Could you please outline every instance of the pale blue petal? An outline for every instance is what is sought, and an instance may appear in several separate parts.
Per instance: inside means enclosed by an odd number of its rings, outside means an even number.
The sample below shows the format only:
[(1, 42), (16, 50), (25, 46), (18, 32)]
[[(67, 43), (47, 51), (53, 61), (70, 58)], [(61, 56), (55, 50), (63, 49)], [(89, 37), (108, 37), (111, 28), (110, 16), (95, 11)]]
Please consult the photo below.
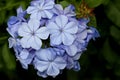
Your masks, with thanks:
[(45, 9), (52, 9), (54, 5), (54, 2), (52, 1), (50, 1), (46, 3), (43, 7)]
[(56, 67), (60, 69), (64, 69), (66, 66), (66, 61), (61, 57), (56, 57), (56, 60), (55, 58), (54, 62), (56, 65)]
[(73, 35), (66, 33), (64, 33), (62, 37), (62, 41), (64, 45), (70, 45), (74, 42), (75, 38)]
[(31, 20), (32, 19), (35, 19), (40, 20), (42, 15), (39, 13), (36, 12), (30, 15)]
[(75, 45), (71, 45), (66, 48), (65, 49), (68, 55), (71, 56), (75, 56), (77, 53), (77, 47)]
[(87, 36), (87, 30), (84, 30), (84, 31), (76, 35), (78, 36), (78, 40), (82, 40), (86, 38)]
[(28, 26), (31, 31), (35, 31), (39, 28), (40, 24), (40, 21), (36, 19), (33, 19), (33, 18), (29, 20), (28, 25)]
[(45, 10), (41, 11), (40, 10), (39, 15), (41, 15), (42, 18), (46, 18), (46, 13), (43, 11)]
[(63, 13), (63, 8), (60, 4), (56, 4), (53, 9), (52, 11), (56, 14), (58, 15)]
[(47, 61), (48, 62), (50, 60), (54, 60), (55, 56), (56, 57), (55, 53), (50, 53), (52, 52), (48, 49), (41, 49), (38, 51), (36, 51), (36, 55), (39, 60), (43, 61)]
[(54, 14), (49, 11), (45, 10), (44, 9), (44, 13), (45, 13), (47, 18), (51, 19), (53, 15)]
[(65, 26), (64, 30), (65, 32), (73, 34), (77, 33), (78, 29), (78, 27), (75, 22), (70, 22)]
[(19, 14), (23, 12), (23, 10), (21, 6), (17, 9), (17, 14)]
[(11, 48), (16, 45), (16, 41), (15, 38), (10, 37), (8, 40), (9, 44), (9, 48)]
[(61, 34), (55, 33), (56, 34), (52, 34), (50, 37), (50, 40), (51, 44), (56, 45), (58, 45), (62, 43), (62, 35)]
[(57, 33), (59, 31), (59, 27), (53, 22), (50, 22), (47, 26), (47, 27), (51, 34)]
[(42, 44), (41, 38), (40, 40), (39, 38), (34, 36), (33, 38), (33, 42), (31, 38), (31, 47), (34, 49), (39, 50), (41, 48)]
[(66, 16), (62, 15), (58, 16), (57, 16), (55, 20), (58, 26), (62, 28), (66, 27), (65, 26), (68, 22), (68, 18)]
[(79, 57), (83, 54), (82, 53), (78, 53), (72, 58), (75, 60), (77, 60), (81, 58)]
[(73, 12), (73, 7), (74, 6), (70, 5), (64, 9), (64, 14), (67, 14), (65, 15), (72, 17), (70, 16), (75, 16), (76, 15), (74, 11)]
[(36, 13), (37, 11), (36, 7), (32, 6), (29, 6), (26, 11), (27, 11), (28, 14)]
[(49, 35), (49, 32), (47, 28), (45, 27), (39, 27), (41, 28), (36, 31), (36, 36), (37, 36), (42, 39), (47, 39)]
[(35, 63), (35, 67), (38, 71), (42, 72), (46, 70), (49, 66), (49, 62), (37, 60)]
[(21, 36), (26, 36), (30, 35), (31, 30), (28, 28), (28, 24), (27, 23), (23, 23), (19, 26), (20, 28), (18, 30), (18, 35)]
[(21, 59), (27, 59), (28, 55), (29, 57), (29, 52), (25, 49), (23, 49), (20, 54), (21, 55), (19, 55)]
[(38, 70), (37, 75), (39, 76), (43, 76), (41, 77), (46, 78), (47, 76), (46, 71), (44, 72), (39, 72)]
[(56, 68), (58, 67), (53, 64), (55, 63), (51, 63), (48, 68), (47, 70), (47, 74), (50, 76), (54, 76), (54, 77), (58, 75), (60, 72), (58, 68)]
[(40, 7), (43, 7), (45, 3), (45, 0), (38, 0), (40, 1), (39, 4)]
[(30, 44), (28, 44), (28, 40), (32, 37), (30, 36), (25, 36), (27, 37), (23, 37), (20, 41), (21, 44), (23, 48), (30, 48)]

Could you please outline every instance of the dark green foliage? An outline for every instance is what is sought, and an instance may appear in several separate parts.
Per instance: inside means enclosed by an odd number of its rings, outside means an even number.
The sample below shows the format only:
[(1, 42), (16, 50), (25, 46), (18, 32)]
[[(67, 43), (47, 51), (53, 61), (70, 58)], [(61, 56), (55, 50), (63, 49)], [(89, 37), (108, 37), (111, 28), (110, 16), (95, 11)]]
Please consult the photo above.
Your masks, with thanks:
[[(99, 30), (101, 37), (97, 39), (94, 41), (91, 40), (87, 48), (88, 50), (83, 53), (79, 61), (80, 61), (81, 66), (81, 70), (78, 72), (71, 71), (71, 70), (63, 72), (63, 74), (54, 79), (50, 77), (51, 78), (43, 79), (41, 78), (36, 75), (36, 71), (33, 70), (33, 67), (30, 67), (29, 70), (26, 70), (22, 69), (20, 63), (19, 65), (19, 61), (16, 61), (15, 58), (13, 50), (8, 48), (8, 38), (9, 36), (6, 30), (7, 25), (7, 21), (10, 16), (15, 15), (16, 15), (16, 9), (20, 6), (22, 6), (25, 10), (29, 4), (29, 2), (32, 0), (0, 0), (0, 75), (4, 76), (2, 77), (0, 77), (0, 80), (120, 80), (120, 35), (120, 0), (85, 0), (85, 1), (89, 7), (94, 8), (94, 14), (96, 14), (92, 17), (90, 17), (91, 21), (88, 25), (93, 26)], [(60, 0), (56, 0), (56, 2), (61, 3), (64, 7), (68, 5), (68, 3), (72, 3), (75, 5), (79, 4), (82, 0), (64, 0), (66, 1)], [(78, 8), (79, 6), (75, 7)]]

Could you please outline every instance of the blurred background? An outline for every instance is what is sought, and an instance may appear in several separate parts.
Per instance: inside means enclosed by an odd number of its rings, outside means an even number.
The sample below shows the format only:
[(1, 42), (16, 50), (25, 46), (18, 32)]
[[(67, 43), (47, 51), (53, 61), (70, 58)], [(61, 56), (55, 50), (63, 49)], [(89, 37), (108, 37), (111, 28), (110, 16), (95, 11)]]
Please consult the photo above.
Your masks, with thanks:
[(9, 17), (13, 15), (16, 16), (16, 9), (20, 6), (22, 6), (24, 10), (25, 9), (26, 9), (29, 4), (31, 0), (0, 0), (0, 80), (120, 80), (120, 0), (68, 0), (64, 1), (60, 0), (57, 0), (55, 1), (65, 6), (69, 3), (71, 3), (75, 5), (76, 7), (76, 13), (78, 13), (77, 17), (79, 18), (86, 17), (90, 17), (90, 21), (91, 20), (88, 24), (90, 26), (94, 26), (99, 32), (101, 37), (96, 39), (96, 41), (91, 40), (87, 48), (87, 51), (84, 52), (81, 57), (79, 61), (81, 66), (81, 70), (77, 72), (76, 72), (72, 70), (64, 70), (63, 73), (55, 78), (47, 77), (49, 78), (43, 79), (40, 77), (36, 76), (36, 72), (32, 66), (29, 66), (29, 69), (27, 70), (22, 69), (21, 64), (16, 60), (13, 49), (9, 49), (8, 46), (8, 38), (11, 36), (7, 33), (6, 29), (7, 25), (7, 21), (9, 18)]

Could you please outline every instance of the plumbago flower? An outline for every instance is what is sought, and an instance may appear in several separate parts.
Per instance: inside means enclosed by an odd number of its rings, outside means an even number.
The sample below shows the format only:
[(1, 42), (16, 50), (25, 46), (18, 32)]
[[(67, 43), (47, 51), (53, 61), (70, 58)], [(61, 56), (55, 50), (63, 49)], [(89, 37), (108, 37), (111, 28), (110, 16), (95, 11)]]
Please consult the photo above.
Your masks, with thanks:
[(47, 27), (49, 30), (51, 35), (50, 38), (51, 45), (60, 45), (62, 43), (65, 45), (71, 45), (75, 39), (75, 33), (77, 33), (78, 27), (75, 22), (71, 21), (69, 21), (69, 20), (66, 16), (62, 15), (56, 17), (54, 22), (50, 22), (47, 26)]
[[(76, 71), (80, 71), (80, 65), (78, 61), (83, 52), (85, 51), (88, 44), (91, 39), (95, 40), (95, 38), (100, 36), (98, 31), (93, 27), (89, 26), (87, 26), (87, 24), (90, 20), (89, 18), (85, 18), (77, 19), (76, 16), (75, 12), (75, 8), (72, 4), (63, 9), (62, 5), (60, 4), (55, 4), (55, 0), (33, 0), (25, 11), (24, 12), (20, 6), (17, 10), (17, 16), (11, 16), (7, 23), (8, 25), (7, 31), (11, 36), (8, 40), (9, 44), (9, 48), (13, 48), (14, 49), (17, 60), (19, 60), (21, 64), (24, 69), (28, 69), (29, 65), (33, 65), (34, 67), (37, 71), (37, 75), (42, 77), (45, 78), (49, 76), (55, 77), (62, 72), (63, 69), (72, 69)], [(29, 14), (29, 18), (28, 16), (26, 17), (27, 14)]]
[(50, 18), (48, 19), (52, 18), (53, 14), (51, 10), (54, 6), (54, 1), (52, 0), (37, 0), (31, 3), (32, 5), (27, 8), (27, 13), (32, 15), (29, 17), (31, 18), (35, 18), (39, 20), (42, 18)]
[(63, 9), (62, 5), (58, 4), (56, 4), (53, 9), (52, 11), (53, 11), (55, 15), (66, 15), (68, 17), (73, 17), (77, 14), (74, 12), (75, 8), (73, 5), (70, 5), (64, 9)]
[(60, 73), (60, 70), (65, 68), (66, 66), (66, 61), (61, 57), (63, 56), (58, 56), (54, 50), (55, 49), (49, 48), (45, 49), (40, 49), (40, 50), (36, 52), (36, 57), (34, 61), (35, 67), (37, 70), (38, 68), (38, 73), (40, 76), (47, 77), (47, 75), (55, 77), (56, 76)]
[(22, 37), (20, 42), (21, 42), (22, 47), (25, 48), (30, 48), (30, 47), (37, 50), (41, 48), (42, 44), (42, 43), (41, 39), (45, 39), (44, 40), (48, 38), (49, 34), (49, 32), (48, 32), (46, 27), (38, 27), (40, 26), (40, 22), (38, 20), (30, 19), (28, 23), (22, 23), (18, 31), (19, 36), (21, 36)]

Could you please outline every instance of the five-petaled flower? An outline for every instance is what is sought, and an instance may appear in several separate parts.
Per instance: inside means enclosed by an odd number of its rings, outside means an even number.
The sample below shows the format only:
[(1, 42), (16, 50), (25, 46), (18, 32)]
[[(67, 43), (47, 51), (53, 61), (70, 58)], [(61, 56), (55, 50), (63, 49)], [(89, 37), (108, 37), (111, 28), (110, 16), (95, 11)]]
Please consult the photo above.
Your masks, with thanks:
[(21, 44), (23, 48), (30, 48), (30, 47), (37, 50), (41, 48), (42, 44), (41, 38), (42, 39), (44, 40), (48, 38), (49, 34), (49, 33), (46, 27), (40, 27), (39, 28), (40, 24), (38, 20), (30, 19), (28, 23), (22, 23), (22, 24), (19, 29), (18, 32), (19, 36), (21, 36), (22, 37), (20, 41)]
[(70, 20), (66, 17), (67, 16), (61, 15), (56, 17), (54, 22), (50, 22), (47, 26), (48, 30), (49, 29), (51, 36), (50, 34), (50, 39), (51, 45), (59, 45), (63, 43), (65, 45), (70, 45), (74, 42), (75, 38), (75, 34), (77, 33), (78, 29), (78, 27), (76, 23), (72, 21), (68, 21)]
[(34, 61), (35, 67), (38, 71), (39, 73), (40, 77), (41, 76), (43, 75), (40, 75), (41, 73), (46, 72), (46, 74), (44, 74), (44, 76), (47, 75), (55, 77), (56, 76), (60, 73), (60, 70), (65, 68), (66, 66), (66, 62), (61, 56), (57, 56), (56, 52), (51, 48), (46, 48), (48, 49), (40, 49), (40, 50), (36, 52), (36, 57)]
[(52, 18), (53, 14), (51, 10), (54, 6), (54, 1), (52, 0), (47, 1), (49, 0), (39, 0), (35, 2), (33, 4), (27, 8), (27, 13), (32, 15), (29, 17), (31, 18), (35, 18), (39, 20), (42, 18), (50, 18), (48, 19)]

